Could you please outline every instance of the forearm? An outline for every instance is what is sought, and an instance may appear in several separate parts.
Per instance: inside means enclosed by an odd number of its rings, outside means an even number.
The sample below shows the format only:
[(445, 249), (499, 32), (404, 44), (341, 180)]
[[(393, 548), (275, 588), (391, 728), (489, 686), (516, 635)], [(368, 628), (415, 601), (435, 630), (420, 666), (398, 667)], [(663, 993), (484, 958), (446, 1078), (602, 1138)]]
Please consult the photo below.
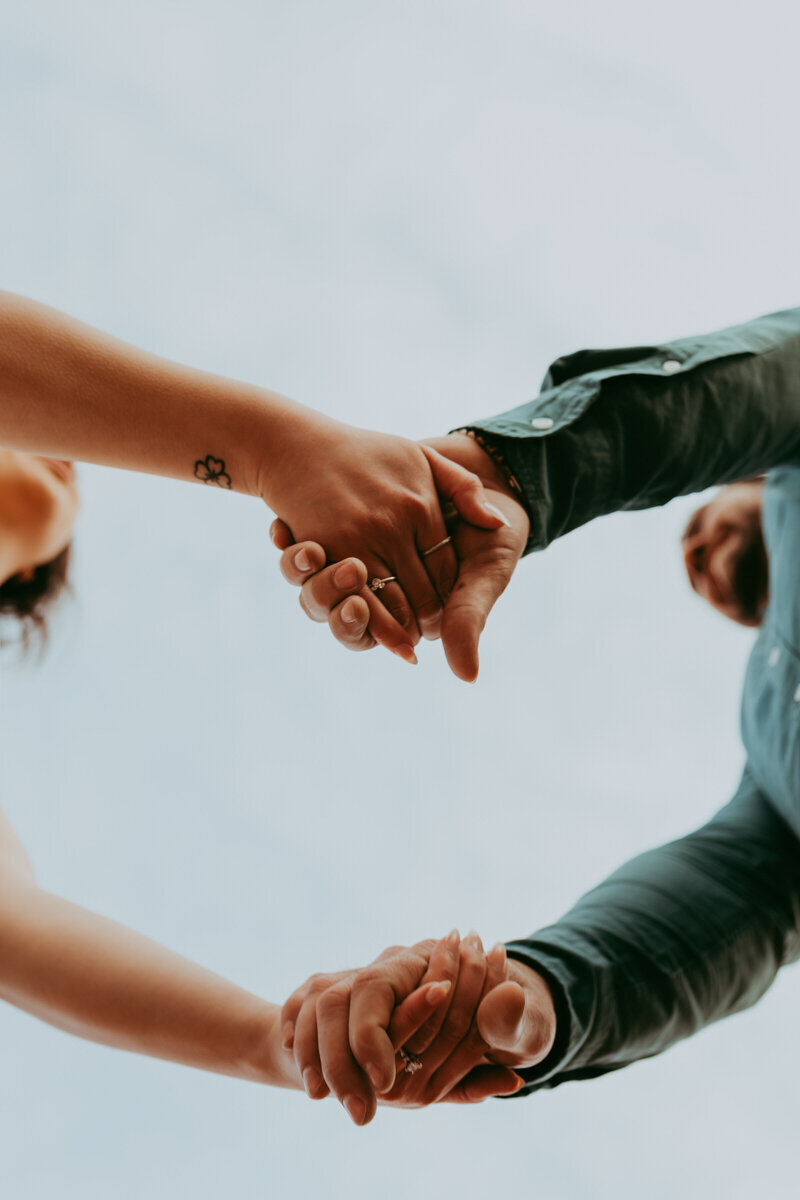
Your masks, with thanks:
[(213, 483), (277, 503), (276, 489), (295, 468), (303, 447), (337, 424), (268, 390), (179, 365), (128, 345), (48, 307), (7, 292), (0, 292), (0, 445), (24, 451), (189, 480), (208, 474), (195, 466), (210, 456), (225, 466)]
[(0, 997), (63, 1030), (96, 1042), (190, 1066), (276, 1086), (301, 1087), (292, 1058), (279, 1048), (279, 1009), (133, 931), (46, 892), (17, 877), (0, 882)]
[(510, 945), (509, 952), (543, 974), (551, 986), (558, 1011), (556, 1043), (547, 1061), (523, 1073), (534, 1087), (602, 1074), (660, 1052), (712, 1022), (753, 1005), (768, 988), (780, 967), (797, 956), (800, 927), (800, 845), (746, 776), (734, 800), (702, 830), (631, 861), (587, 895), (559, 923)]
[(554, 363), (539, 397), (528, 405), (471, 426), (499, 446), (507, 464), (521, 485), (531, 519), (530, 549), (536, 549), (597, 516), (619, 510), (650, 507), (710, 486), (763, 473), (776, 466), (800, 461), (800, 308), (706, 336), (631, 350), (585, 351)]

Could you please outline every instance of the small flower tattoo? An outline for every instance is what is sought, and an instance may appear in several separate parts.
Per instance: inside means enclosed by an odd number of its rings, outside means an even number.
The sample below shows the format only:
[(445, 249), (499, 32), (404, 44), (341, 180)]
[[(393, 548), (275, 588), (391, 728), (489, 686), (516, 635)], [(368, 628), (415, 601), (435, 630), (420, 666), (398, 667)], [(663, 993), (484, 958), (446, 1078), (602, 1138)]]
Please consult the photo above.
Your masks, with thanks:
[(204, 460), (199, 460), (195, 463), (194, 470), (195, 477), (203, 482), (230, 490), (232, 486), (231, 476), (225, 471), (225, 462), (208, 454)]

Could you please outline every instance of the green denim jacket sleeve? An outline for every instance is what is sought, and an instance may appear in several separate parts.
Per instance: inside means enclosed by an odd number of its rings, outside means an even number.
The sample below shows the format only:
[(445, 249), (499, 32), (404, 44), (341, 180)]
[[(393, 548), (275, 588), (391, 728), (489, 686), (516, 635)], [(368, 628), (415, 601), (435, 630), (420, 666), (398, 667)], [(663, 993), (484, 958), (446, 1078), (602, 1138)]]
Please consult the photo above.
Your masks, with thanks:
[(712, 334), (653, 346), (601, 351), (585, 350), (557, 360), (550, 367), (538, 398), (520, 407), (465, 427), (492, 438), (518, 480), (532, 521), (528, 551), (546, 547), (554, 539), (604, 513), (662, 505), (676, 496), (767, 471), (777, 465), (800, 462), (800, 308), (780, 312)]
[[(748, 769), (732, 802), (702, 830), (631, 861), (585, 897), (555, 925), (509, 944), (509, 954), (529, 963), (549, 980), (557, 1008), (557, 1040), (546, 1062), (524, 1072), (529, 1084), (519, 1095), (568, 1080), (592, 1077), (658, 1053), (711, 1022), (753, 1004), (769, 986), (781, 965), (800, 955), (800, 843), (771, 796), (761, 789)], [(532, 523), (528, 550), (545, 548), (553, 539), (604, 513), (663, 504), (678, 495), (800, 463), (800, 309), (793, 309), (706, 336), (626, 350), (582, 351), (552, 363), (539, 398), (510, 412), (469, 425), (498, 446), (521, 485)], [(754, 750), (761, 731), (755, 729), (747, 749)]]

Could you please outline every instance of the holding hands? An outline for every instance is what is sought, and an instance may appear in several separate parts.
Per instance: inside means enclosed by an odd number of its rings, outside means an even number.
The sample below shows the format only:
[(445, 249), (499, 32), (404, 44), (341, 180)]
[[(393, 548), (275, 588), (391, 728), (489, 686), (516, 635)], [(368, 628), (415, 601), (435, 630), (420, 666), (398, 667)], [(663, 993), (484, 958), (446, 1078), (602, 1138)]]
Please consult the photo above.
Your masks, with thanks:
[[(426, 513), (425, 532), (431, 543), (422, 554), (428, 570), (437, 581), (435, 596), (421, 586), (396, 589), (394, 582), (374, 593), (367, 587), (376, 558), (365, 564), (353, 558), (336, 562), (336, 543), (303, 540), (302, 526), (296, 526), (285, 509), (272, 505), (282, 516), (272, 526), (273, 543), (282, 551), (281, 568), (287, 581), (301, 588), (301, 605), (312, 620), (327, 621), (335, 637), (349, 649), (366, 650), (380, 643), (399, 653), (398, 647), (416, 643), (419, 633), (431, 638), (441, 636), (447, 660), (455, 675), (469, 682), (478, 674), (478, 642), (490, 610), (507, 585), (525, 547), (529, 532), (529, 519), (513, 487), (486, 451), (471, 436), (452, 434), (420, 444), (419, 450), (427, 459), (442, 501), (451, 503), (447, 524), (440, 508), (438, 519)], [(396, 509), (387, 516), (394, 535), (419, 544), (419, 518), (402, 495)], [(449, 534), (452, 542), (430, 553), (430, 549)], [(491, 524), (484, 515), (486, 511), (501, 514)], [(405, 578), (416, 579), (413, 563)], [(382, 470), (381, 462), (371, 462), (370, 469)], [(412, 598), (420, 598), (421, 610), (415, 607)], [(390, 483), (379, 479), (381, 489)]]
[(489, 1097), (516, 1093), (525, 1081), (511, 1068), (532, 1065), (545, 1059), (555, 1038), (555, 1011), (547, 983), (529, 967), (507, 959), (501, 943), (485, 954), (477, 933), (461, 940), (456, 930), (439, 942), (425, 941), (408, 948), (392, 947), (363, 970), (313, 976), (282, 1006), (281, 1033), (283, 1048), (291, 1052), (309, 1097), (318, 1099), (334, 1094), (358, 1126), (374, 1118), (377, 1102), (402, 1107), (422, 1107), (440, 1101), (473, 1104)]

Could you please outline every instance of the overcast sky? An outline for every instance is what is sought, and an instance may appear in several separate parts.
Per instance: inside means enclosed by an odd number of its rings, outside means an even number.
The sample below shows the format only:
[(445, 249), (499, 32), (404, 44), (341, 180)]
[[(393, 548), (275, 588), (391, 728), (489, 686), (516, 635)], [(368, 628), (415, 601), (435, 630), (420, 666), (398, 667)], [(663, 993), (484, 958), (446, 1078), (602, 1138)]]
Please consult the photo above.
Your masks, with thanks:
[[(549, 360), (579, 347), (648, 343), (703, 331), (799, 303), (797, 8), (787, 0), (727, 11), (715, 0), (671, 3), (376, 2), (141, 0), (135, 5), (29, 2), (0, 8), (0, 286), (31, 295), (169, 357), (264, 384), (352, 422), (418, 437), (515, 406), (534, 395)], [(489, 944), (546, 924), (625, 857), (696, 827), (730, 797), (741, 767), (737, 695), (751, 637), (702, 608), (681, 577), (677, 538), (693, 503), (602, 521), (523, 563), (484, 635), (480, 681), (470, 688), (451, 677), (437, 645), (423, 645), (418, 669), (379, 653), (351, 657), (301, 614), (268, 542), (269, 515), (253, 500), (196, 487), (86, 467), (77, 540), (76, 595), (43, 666), (3, 667), (0, 682), (2, 802), (33, 856), (43, 885), (129, 924), (279, 1003), (313, 970), (365, 963), (387, 944), (476, 926)], [(355, 1129), (340, 1108), (82, 1044), (9, 1008), (0, 1010), (0, 1184), (13, 1200), (317, 1197), (532, 1195), (540, 1200), (792, 1193), (800, 1083), (785, 1046), (793, 1045), (800, 981), (790, 969), (760, 1006), (648, 1064), (529, 1099), (415, 1113), (382, 1111), (367, 1130)]]

